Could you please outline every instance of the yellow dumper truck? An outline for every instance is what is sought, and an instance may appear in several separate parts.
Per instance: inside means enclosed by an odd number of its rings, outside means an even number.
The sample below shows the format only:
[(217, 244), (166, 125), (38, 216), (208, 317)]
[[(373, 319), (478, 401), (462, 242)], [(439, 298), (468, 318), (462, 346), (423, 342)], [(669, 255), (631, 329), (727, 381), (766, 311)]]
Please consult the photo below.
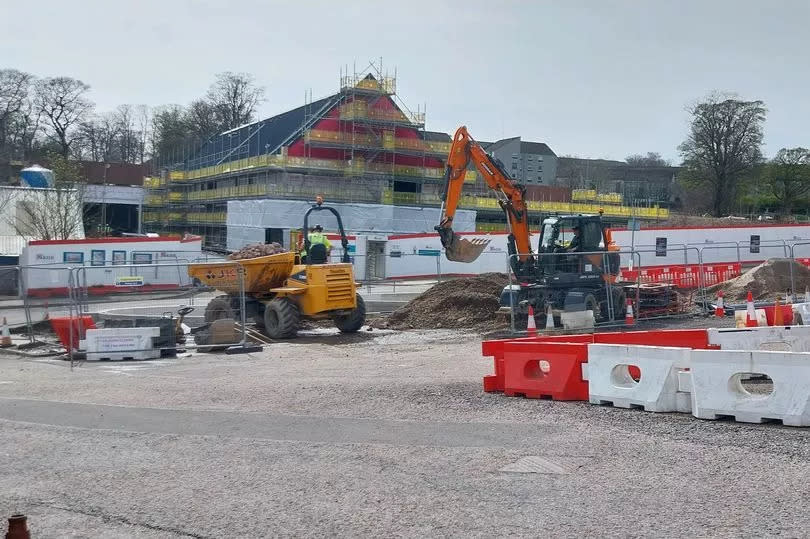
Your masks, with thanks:
[[(341, 332), (349, 333), (358, 331), (365, 322), (365, 304), (359, 295), (348, 253), (348, 242), (339, 213), (333, 208), (326, 206), (320, 200), (305, 213), (303, 233), (305, 237), (306, 263), (302, 263), (300, 256), (294, 252), (286, 252), (249, 259), (215, 263), (190, 264), (188, 272), (193, 282), (215, 289), (223, 293), (210, 301), (205, 311), (205, 322), (226, 318), (240, 319), (241, 293), (245, 294), (245, 318), (254, 320), (267, 336), (275, 339), (295, 337), (302, 319), (331, 319)], [(311, 212), (330, 211), (337, 219), (343, 249), (341, 263), (328, 263), (325, 248), (321, 245), (310, 245), (306, 234)]]

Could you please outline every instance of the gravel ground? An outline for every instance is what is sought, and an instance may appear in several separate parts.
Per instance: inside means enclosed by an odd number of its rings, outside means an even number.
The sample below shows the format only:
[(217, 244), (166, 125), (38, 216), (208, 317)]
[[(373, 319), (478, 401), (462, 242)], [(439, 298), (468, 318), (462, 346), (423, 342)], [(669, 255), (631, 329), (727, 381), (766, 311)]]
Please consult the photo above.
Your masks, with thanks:
[[(491, 360), (480, 356), (480, 337), (455, 331), (365, 332), (349, 338), (317, 329), (307, 339), (273, 345), (260, 354), (229, 356), (197, 354), (190, 357), (138, 363), (84, 364), (71, 372), (64, 362), (0, 357), (0, 462), (7, 473), (0, 474), (0, 508), (4, 513), (25, 512), (35, 537), (231, 537), (348, 535), (441, 536), (802, 536), (810, 524), (804, 501), (810, 475), (808, 430), (777, 426), (701, 421), (684, 414), (656, 414), (575, 403), (519, 399), (481, 392), (481, 377), (492, 372)], [(515, 473), (500, 470), (526, 456), (543, 457), (552, 473)]]

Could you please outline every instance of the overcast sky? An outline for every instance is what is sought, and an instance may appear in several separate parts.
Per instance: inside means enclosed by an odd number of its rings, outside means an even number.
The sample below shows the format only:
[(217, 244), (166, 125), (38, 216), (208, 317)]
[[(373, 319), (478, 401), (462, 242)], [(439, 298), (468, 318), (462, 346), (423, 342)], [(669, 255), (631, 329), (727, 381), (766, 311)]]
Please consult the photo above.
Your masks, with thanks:
[(205, 92), (215, 73), (228, 70), (251, 72), (267, 92), (260, 116), (269, 116), (303, 104), (306, 90), (318, 98), (337, 91), (341, 66), (364, 68), (370, 60), (382, 57), (384, 68), (397, 70), (399, 96), (410, 108), (427, 105), (427, 129), (451, 132), (462, 123), (481, 141), (521, 135), (526, 140), (547, 142), (559, 155), (622, 159), (629, 154), (656, 151), (675, 161), (687, 128), (685, 105), (715, 90), (735, 92), (745, 99), (763, 99), (769, 111), (766, 127), (766, 154), (771, 155), (781, 147), (810, 146), (810, 33), (810, 1), (606, 0), (541, 2), (493, 1), (360, 1), (118, 0), (7, 0), (0, 21), (0, 67), (12, 67), (42, 76), (68, 75), (92, 85), (92, 97), (101, 112), (122, 103), (143, 104), (187, 103)]

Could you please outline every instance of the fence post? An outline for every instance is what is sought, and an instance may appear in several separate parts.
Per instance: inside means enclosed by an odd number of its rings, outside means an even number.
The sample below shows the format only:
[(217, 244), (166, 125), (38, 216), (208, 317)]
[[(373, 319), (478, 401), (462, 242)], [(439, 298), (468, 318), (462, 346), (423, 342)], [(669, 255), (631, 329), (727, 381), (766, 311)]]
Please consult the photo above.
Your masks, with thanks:
[(795, 286), (794, 265), (795, 261), (794, 254), (794, 245), (790, 245), (790, 259), (789, 257), (790, 262), (789, 267), (790, 265), (790, 285), (791, 289), (790, 290), (791, 296), (795, 296), (796, 291), (795, 290)]
[(240, 299), (239, 297), (240, 305), (240, 312), (241, 330), (242, 336), (240, 346), (245, 347), (246, 345), (246, 299), (245, 284), (244, 280), (245, 276), (245, 271), (242, 264), (238, 262), (239, 285)]
[(441, 251), (437, 257), (436, 256), (437, 272), (437, 282), (439, 283), (443, 282), (441, 280), (441, 262), (440, 264), (441, 258)]
[(23, 266), (17, 266), (18, 288), (18, 293), (23, 301), (25, 315), (29, 342), (33, 343), (34, 341), (33, 323), (30, 308), (30, 300), (24, 286), (25, 282), (23, 274)]
[(509, 296), (510, 300), (510, 330), (512, 334), (516, 333), (515, 316), (515, 297), (514, 292), (512, 288), (513, 283), (512, 281), (513, 275), (511, 271), (512, 264), (511, 263), (511, 256), (507, 253), (506, 261), (507, 263), (507, 267), (506, 271), (508, 276)]

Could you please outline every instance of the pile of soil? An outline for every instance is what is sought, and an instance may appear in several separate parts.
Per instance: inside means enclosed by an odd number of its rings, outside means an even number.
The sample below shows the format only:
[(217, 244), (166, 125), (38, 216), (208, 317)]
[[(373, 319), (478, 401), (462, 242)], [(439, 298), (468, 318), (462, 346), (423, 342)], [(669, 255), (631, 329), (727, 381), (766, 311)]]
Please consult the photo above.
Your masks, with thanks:
[(398, 329), (470, 328), (475, 329), (491, 329), (496, 323), (496, 312), (499, 307), (501, 292), (508, 283), (508, 277), (501, 273), (486, 273), (475, 277), (454, 279), (437, 284), (391, 314), (387, 320), (387, 327)]
[(229, 260), (239, 260), (248, 259), (271, 255), (286, 252), (286, 250), (279, 244), (274, 242), (269, 244), (253, 244), (246, 246), (235, 252), (230, 254), (227, 258)]
[(791, 289), (791, 264), (793, 268), (794, 288), (800, 295), (810, 284), (810, 269), (801, 264), (790, 259), (771, 259), (749, 270), (737, 278), (713, 286), (708, 289), (713, 293), (722, 289), (726, 300), (745, 300), (749, 290), (755, 300), (775, 299), (778, 295), (784, 297)]

